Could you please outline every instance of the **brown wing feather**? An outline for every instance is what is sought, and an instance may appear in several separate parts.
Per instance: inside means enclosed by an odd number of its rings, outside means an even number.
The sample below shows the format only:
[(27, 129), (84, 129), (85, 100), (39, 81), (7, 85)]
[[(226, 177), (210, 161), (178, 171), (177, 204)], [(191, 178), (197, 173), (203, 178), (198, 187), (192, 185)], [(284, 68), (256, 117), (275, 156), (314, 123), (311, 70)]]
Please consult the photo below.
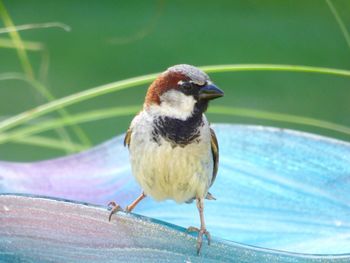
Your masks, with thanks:
[(214, 165), (213, 168), (213, 173), (211, 182), (210, 186), (212, 186), (214, 182), (218, 171), (219, 155), (219, 148), (217, 138), (213, 129), (210, 128), (211, 136), (211, 147), (213, 158)]
[(131, 139), (131, 134), (132, 130), (129, 128), (126, 133), (124, 140), (124, 146), (128, 146), (129, 147)]

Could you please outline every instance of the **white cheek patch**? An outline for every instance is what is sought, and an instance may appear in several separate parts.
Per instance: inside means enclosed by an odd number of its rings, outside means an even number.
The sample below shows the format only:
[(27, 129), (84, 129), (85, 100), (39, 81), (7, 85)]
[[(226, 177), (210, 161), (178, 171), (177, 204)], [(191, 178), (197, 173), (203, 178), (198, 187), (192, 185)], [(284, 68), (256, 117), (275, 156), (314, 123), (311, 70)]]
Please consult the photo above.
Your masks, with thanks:
[(171, 90), (164, 93), (160, 98), (161, 104), (156, 106), (152, 106), (153, 110), (157, 113), (168, 117), (172, 117), (185, 120), (192, 115), (196, 101), (193, 96), (186, 95), (179, 91), (175, 90)]

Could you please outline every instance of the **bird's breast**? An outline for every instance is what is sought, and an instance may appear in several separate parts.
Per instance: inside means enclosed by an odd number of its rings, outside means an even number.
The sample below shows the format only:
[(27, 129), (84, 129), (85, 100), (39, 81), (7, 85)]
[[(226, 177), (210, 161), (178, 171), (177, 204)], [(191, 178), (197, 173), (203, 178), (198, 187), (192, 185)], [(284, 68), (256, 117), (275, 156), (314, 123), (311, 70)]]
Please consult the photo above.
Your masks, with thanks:
[(210, 145), (210, 134), (209, 125), (205, 118), (202, 125), (198, 126), (198, 133), (188, 133), (191, 137), (195, 135), (194, 139), (189, 139), (183, 134), (179, 137), (174, 134), (175, 138), (179, 138), (187, 143), (180, 144), (170, 138), (162, 135), (159, 129), (155, 140), (155, 128), (154, 121), (151, 122), (145, 118), (142, 118), (132, 125), (132, 132), (129, 150), (133, 174), (145, 193), (157, 200), (172, 199), (178, 202), (184, 202), (196, 197), (204, 197), (206, 194), (211, 181), (213, 169), (213, 160)]

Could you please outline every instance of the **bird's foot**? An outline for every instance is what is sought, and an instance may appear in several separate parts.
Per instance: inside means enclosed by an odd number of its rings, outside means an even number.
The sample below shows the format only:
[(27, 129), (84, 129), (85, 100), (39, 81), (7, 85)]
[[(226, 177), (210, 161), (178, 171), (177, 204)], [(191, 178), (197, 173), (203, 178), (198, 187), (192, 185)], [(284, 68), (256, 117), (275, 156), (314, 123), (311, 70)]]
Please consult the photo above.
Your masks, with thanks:
[(210, 245), (211, 240), (211, 236), (209, 232), (204, 228), (198, 229), (200, 228), (194, 227), (189, 227), (188, 229), (187, 227), (187, 232), (196, 232), (198, 233), (197, 242), (197, 253), (199, 256), (202, 245), (203, 239), (203, 235), (205, 236), (208, 242), (208, 245)]
[(108, 209), (111, 211), (109, 215), (109, 221), (111, 221), (112, 215), (120, 211), (124, 211), (121, 206), (117, 204), (113, 201), (111, 201), (108, 205)]

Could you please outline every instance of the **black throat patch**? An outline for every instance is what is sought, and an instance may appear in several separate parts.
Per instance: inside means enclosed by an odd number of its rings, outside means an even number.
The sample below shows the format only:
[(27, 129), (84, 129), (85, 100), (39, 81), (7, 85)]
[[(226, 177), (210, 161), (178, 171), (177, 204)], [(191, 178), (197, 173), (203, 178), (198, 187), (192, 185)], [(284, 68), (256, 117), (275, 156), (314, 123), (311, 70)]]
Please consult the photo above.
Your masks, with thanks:
[(177, 146), (184, 147), (189, 144), (195, 142), (199, 143), (200, 129), (204, 124), (202, 113), (197, 112), (185, 120), (178, 119), (169, 117), (157, 117), (154, 121), (154, 128), (152, 132), (152, 140), (156, 142), (160, 145), (160, 136), (166, 140), (170, 142), (173, 148)]

